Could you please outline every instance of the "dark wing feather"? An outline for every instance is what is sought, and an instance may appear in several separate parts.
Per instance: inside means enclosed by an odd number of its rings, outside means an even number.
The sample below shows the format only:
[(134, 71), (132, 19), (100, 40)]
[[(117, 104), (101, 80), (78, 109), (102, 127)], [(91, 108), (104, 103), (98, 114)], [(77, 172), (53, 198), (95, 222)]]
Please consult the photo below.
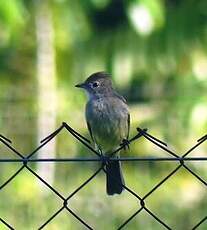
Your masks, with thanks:
[(89, 122), (87, 122), (87, 125), (91, 138), (93, 141), (94, 143), (94, 138), (93, 137), (91, 128)]
[[(129, 138), (130, 124), (130, 115), (128, 112), (127, 125), (128, 126), (127, 129), (128, 127), (127, 134), (127, 140)], [(126, 104), (127, 104), (126, 99), (122, 96), (116, 92), (115, 91), (115, 95)]]
[(116, 96), (125, 103), (126, 103), (126, 99), (122, 96), (116, 92), (114, 92), (115, 96)]
[(127, 118), (128, 125), (127, 138), (128, 139), (129, 138), (130, 124), (130, 114), (128, 112), (128, 120)]

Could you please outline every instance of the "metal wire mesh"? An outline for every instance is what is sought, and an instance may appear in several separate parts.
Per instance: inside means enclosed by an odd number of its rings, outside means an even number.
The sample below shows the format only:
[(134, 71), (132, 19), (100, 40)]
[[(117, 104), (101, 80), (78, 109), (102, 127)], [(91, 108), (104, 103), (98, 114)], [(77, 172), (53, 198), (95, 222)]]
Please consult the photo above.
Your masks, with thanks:
[[(201, 183), (207, 188), (207, 182), (196, 173), (188, 166), (184, 163), (191, 161), (200, 161), (204, 163), (207, 161), (207, 157), (187, 157), (191, 152), (207, 140), (207, 134), (199, 139), (196, 144), (180, 157), (176, 153), (169, 149), (165, 143), (148, 133), (146, 129), (137, 128), (137, 134), (127, 142), (121, 144), (112, 154), (128, 146), (131, 142), (136, 141), (142, 137), (151, 142), (166, 152), (170, 156), (166, 157), (122, 157), (119, 159), (111, 157), (105, 157), (101, 155), (90, 145), (90, 141), (71, 128), (67, 123), (63, 122), (61, 126), (51, 134), (42, 140), (37, 148), (25, 157), (13, 147), (11, 141), (2, 135), (0, 135), (0, 141), (18, 157), (17, 159), (0, 159), (0, 163), (7, 162), (19, 162), (20, 166), (18, 170), (7, 180), (0, 186), (0, 191), (19, 175), (18, 174), (23, 170), (28, 170), (32, 174), (46, 186), (55, 194), (57, 195), (62, 203), (62, 207), (55, 211), (54, 214), (42, 223), (38, 229), (42, 229), (46, 226), (64, 210), (65, 210), (84, 226), (88, 229), (95, 229), (85, 220), (84, 220), (70, 208), (68, 201), (73, 197), (84, 187), (89, 183), (102, 171), (106, 172), (105, 167), (108, 161), (175, 161), (179, 163), (165, 178), (161, 180), (148, 192), (142, 197), (127, 186), (123, 185), (126, 190), (138, 200), (137, 207), (137, 211), (135, 212), (125, 220), (123, 222), (117, 229), (124, 229), (130, 221), (142, 212), (146, 212), (163, 227), (166, 229), (173, 229), (160, 217), (159, 217), (149, 209), (145, 203), (145, 201), (148, 197), (153, 195), (154, 192), (182, 168), (191, 174)], [(78, 161), (84, 162), (89, 161), (96, 161), (102, 163), (100, 167), (85, 181), (70, 194), (66, 197), (64, 196), (39, 175), (28, 165), (28, 162), (73, 162)], [(75, 138), (92, 152), (96, 155), (96, 157), (86, 158), (65, 158), (43, 159), (33, 158), (35, 154), (61, 132), (64, 128)], [(205, 216), (200, 218), (199, 222), (192, 226), (192, 230), (197, 229), (207, 220), (207, 216)], [(0, 222), (9, 229), (14, 229), (16, 228), (0, 217)]]

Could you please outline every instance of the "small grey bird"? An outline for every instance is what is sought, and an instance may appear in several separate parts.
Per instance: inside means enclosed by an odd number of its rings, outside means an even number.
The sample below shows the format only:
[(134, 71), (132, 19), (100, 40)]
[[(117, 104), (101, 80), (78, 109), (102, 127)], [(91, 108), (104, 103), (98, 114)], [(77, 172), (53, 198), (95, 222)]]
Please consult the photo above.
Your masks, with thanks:
[[(88, 94), (89, 99), (86, 105), (86, 109), (85, 114), (88, 128), (89, 132), (97, 150), (102, 154), (106, 156), (111, 156), (111, 153), (123, 142), (128, 140), (130, 124), (130, 117), (128, 107), (125, 99), (114, 90), (111, 82), (110, 75), (104, 72), (97, 72), (88, 77), (88, 79), (83, 83), (75, 86), (85, 89)], [(106, 189), (108, 195), (119, 194), (123, 191), (124, 178), (123, 178), (120, 161), (109, 161), (106, 165)], [(119, 157), (119, 153), (116, 153), (116, 157)]]

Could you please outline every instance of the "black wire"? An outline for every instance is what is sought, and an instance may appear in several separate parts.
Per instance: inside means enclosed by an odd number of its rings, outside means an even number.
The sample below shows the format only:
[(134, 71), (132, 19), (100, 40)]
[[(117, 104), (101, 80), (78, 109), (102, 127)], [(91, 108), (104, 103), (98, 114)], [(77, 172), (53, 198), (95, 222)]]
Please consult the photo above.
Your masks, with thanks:
[[(185, 157), (184, 159), (181, 157), (173, 157), (175, 158), (169, 157), (126, 157), (114, 158), (112, 157), (108, 159), (111, 161), (132, 161), (141, 162), (145, 161), (148, 162), (161, 161), (180, 162), (181, 160), (188, 161), (197, 161), (195, 162), (202, 161), (207, 161), (207, 157)], [(88, 162), (101, 162), (102, 160), (101, 158), (97, 158), (89, 157), (91, 158), (85, 157), (79, 157), (75, 158), (43, 158), (27, 159), (27, 162), (41, 162), (45, 163), (50, 162), (64, 162)], [(12, 159), (2, 158), (1, 160), (0, 158), (0, 163), (14, 163), (23, 162), (26, 160), (24, 159)]]

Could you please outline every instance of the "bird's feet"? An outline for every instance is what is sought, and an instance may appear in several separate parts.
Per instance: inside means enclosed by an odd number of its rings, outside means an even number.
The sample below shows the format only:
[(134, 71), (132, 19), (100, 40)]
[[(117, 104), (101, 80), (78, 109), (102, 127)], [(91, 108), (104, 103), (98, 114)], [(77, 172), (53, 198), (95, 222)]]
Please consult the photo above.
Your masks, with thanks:
[(123, 139), (121, 145), (120, 143), (121, 148), (123, 145), (124, 150), (125, 150), (129, 149), (130, 145), (130, 143), (128, 139)]

